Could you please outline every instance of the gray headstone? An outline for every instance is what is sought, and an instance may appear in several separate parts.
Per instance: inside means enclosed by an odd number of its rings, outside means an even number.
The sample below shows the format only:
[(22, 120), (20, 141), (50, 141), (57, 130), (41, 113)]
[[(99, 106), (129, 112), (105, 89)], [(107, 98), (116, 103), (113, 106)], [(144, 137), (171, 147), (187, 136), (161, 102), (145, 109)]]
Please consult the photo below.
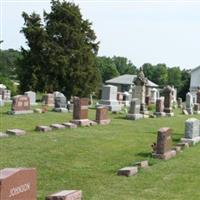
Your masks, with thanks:
[(24, 93), (24, 95), (28, 96), (30, 100), (30, 105), (36, 105), (36, 93), (32, 91), (28, 91)]
[(130, 105), (129, 114), (139, 114), (140, 112), (140, 103), (139, 99), (135, 98), (131, 100)]
[(186, 110), (187, 110), (189, 114), (193, 114), (193, 98), (192, 94), (188, 92), (186, 95)]
[(191, 139), (195, 137), (198, 137), (199, 135), (199, 127), (200, 129), (199, 124), (200, 126), (199, 121), (199, 120), (195, 118), (191, 118), (187, 120), (186, 119), (185, 126), (185, 138), (191, 138)]
[(102, 92), (102, 98), (100, 99), (105, 100), (117, 100), (117, 87), (115, 86), (109, 85), (105, 85), (104, 87), (103, 85)]

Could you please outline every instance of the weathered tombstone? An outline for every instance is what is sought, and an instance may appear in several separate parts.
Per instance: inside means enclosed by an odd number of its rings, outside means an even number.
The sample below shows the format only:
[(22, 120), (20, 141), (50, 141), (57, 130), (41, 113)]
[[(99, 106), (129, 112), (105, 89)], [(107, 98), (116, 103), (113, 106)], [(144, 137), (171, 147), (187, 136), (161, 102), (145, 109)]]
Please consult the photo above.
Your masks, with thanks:
[(140, 102), (140, 110), (141, 114), (148, 114), (148, 113), (145, 106), (145, 102), (146, 86), (148, 81), (147, 78), (145, 78), (143, 71), (143, 70), (141, 67), (140, 70), (137, 76), (134, 80), (134, 85), (135, 85), (133, 89), (133, 98), (138, 98)]
[(82, 191), (80, 190), (64, 190), (53, 194), (46, 197), (45, 200), (82, 200)]
[(32, 91), (28, 91), (23, 94), (27, 96), (28, 96), (30, 100), (30, 105), (37, 105), (36, 100), (36, 93)]
[(166, 113), (164, 111), (164, 98), (160, 97), (162, 98), (158, 98), (156, 101), (156, 112), (154, 114), (157, 116), (162, 116), (160, 117), (165, 116), (166, 116)]
[(143, 114), (140, 113), (140, 109), (141, 107), (139, 99), (135, 98), (131, 100), (130, 105), (129, 111), (127, 115), (127, 119), (134, 120), (140, 119), (144, 117)]
[(10, 102), (11, 100), (11, 91), (9, 90), (5, 90), (7, 89), (3, 90), (2, 95), (2, 99), (7, 102)]
[(105, 125), (110, 123), (111, 121), (108, 117), (108, 111), (107, 107), (103, 106), (101, 106), (97, 108), (96, 111), (96, 122), (99, 124)]
[(200, 104), (196, 103), (194, 105), (194, 114), (200, 114)]
[(163, 91), (164, 95), (164, 112), (165, 112), (167, 116), (174, 116), (174, 114), (172, 108), (172, 88), (170, 86), (166, 86), (168, 87), (165, 87)]
[(193, 114), (193, 98), (192, 94), (188, 92), (186, 95), (186, 109), (189, 114)]
[(185, 121), (185, 133), (184, 138), (181, 139), (182, 142), (187, 142), (192, 144), (193, 145), (199, 142), (200, 140), (200, 121), (198, 119), (194, 118), (191, 118)]
[(83, 126), (90, 126), (90, 120), (88, 120), (88, 106), (89, 100), (88, 98), (84, 98), (74, 97), (73, 104), (74, 102), (73, 115), (73, 120), (71, 120), (71, 123), (78, 124), (76, 125)]
[(117, 88), (116, 86), (108, 85), (104, 85), (102, 89), (102, 95), (101, 99), (99, 103), (101, 105), (107, 106), (110, 111), (117, 112), (121, 110), (121, 106), (117, 100)]
[(0, 170), (0, 200), (36, 200), (36, 170), (33, 168), (6, 168), (2, 170)]
[(172, 141), (171, 134), (172, 130), (170, 128), (166, 127), (162, 128), (161, 127), (158, 131), (156, 147), (156, 151), (157, 152), (153, 153), (153, 157), (161, 159), (165, 159), (166, 160), (171, 158), (175, 156), (176, 155), (176, 151), (174, 150), (172, 150)]
[(177, 102), (178, 106), (178, 108), (182, 108), (182, 98), (179, 97)]
[(30, 108), (30, 100), (28, 96), (22, 95), (18, 95), (14, 97), (13, 98), (11, 110), (12, 111), (8, 113), (15, 114), (24, 114), (33, 113), (32, 109), (31, 111)]
[(50, 93), (46, 94), (44, 94), (43, 97), (43, 104), (51, 107), (54, 107), (54, 95)]
[(199, 105), (200, 103), (200, 88), (199, 86), (196, 94), (196, 98), (197, 100), (196, 101)]
[(172, 86), (172, 87), (172, 103), (176, 103), (177, 101), (177, 89), (173, 87), (175, 86)]
[(68, 112), (67, 105), (67, 100), (65, 96), (63, 96), (65, 95), (61, 93), (57, 93), (56, 97), (54, 94), (55, 100), (55, 105), (53, 110), (57, 112)]

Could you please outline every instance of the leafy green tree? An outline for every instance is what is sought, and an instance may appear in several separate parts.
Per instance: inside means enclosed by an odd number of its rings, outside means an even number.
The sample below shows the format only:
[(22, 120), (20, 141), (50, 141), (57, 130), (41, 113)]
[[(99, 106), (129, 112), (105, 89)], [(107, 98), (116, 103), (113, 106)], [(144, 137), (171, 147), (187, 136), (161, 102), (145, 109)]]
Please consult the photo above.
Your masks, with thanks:
[(130, 61), (126, 58), (124, 57), (114, 56), (112, 59), (115, 65), (116, 65), (117, 71), (118, 71), (120, 75), (127, 74), (137, 74), (137, 70), (136, 66), (133, 65), (131, 61)]
[(70, 2), (61, 2), (57, 0), (51, 0), (51, 12), (49, 13), (44, 12), (44, 25), (42, 25), (40, 16), (34, 13), (30, 15), (23, 13), (23, 17), (25, 21), (22, 31), (26, 37), (29, 48), (28, 51), (22, 48), (23, 56), (21, 63), (19, 72), (20, 82), (22, 85), (21, 90), (32, 89), (44, 92), (44, 91), (51, 92), (54, 90), (59, 90), (65, 93), (69, 98), (71, 95), (86, 96), (98, 88), (100, 79), (99, 72), (96, 66), (96, 57), (98, 50), (98, 42), (96, 42), (96, 37), (94, 32), (91, 28), (91, 24), (88, 20), (84, 20), (81, 14), (78, 6)]
[(98, 57), (97, 60), (97, 66), (100, 72), (102, 78), (102, 82), (105, 83), (105, 81), (120, 75), (116, 67), (116, 66), (111, 58), (107, 57)]

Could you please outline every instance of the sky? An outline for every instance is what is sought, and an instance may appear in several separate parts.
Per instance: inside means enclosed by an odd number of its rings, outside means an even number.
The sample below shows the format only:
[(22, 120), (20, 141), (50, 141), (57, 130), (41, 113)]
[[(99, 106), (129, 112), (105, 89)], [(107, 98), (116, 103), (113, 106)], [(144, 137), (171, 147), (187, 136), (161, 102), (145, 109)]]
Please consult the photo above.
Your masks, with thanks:
[[(138, 1), (134, 0), (127, 0), (123, 1), (117, 0), (92, 0), (74, 0), (75, 3), (79, 5), (84, 18), (92, 22), (92, 26), (97, 36), (97, 40), (100, 41), (99, 56), (123, 56), (128, 58), (134, 64), (138, 67), (147, 62), (153, 64), (162, 63), (166, 63), (168, 67), (179, 66), (182, 68), (194, 68), (200, 65), (200, 0), (191, 1), (172, 0), (168, 1), (164, 0), (160, 1), (142, 0)], [(50, 0), (0, 0), (0, 40), (4, 41), (1, 46), (2, 49), (6, 49), (11, 48), (19, 50), (21, 46), (26, 47), (25, 39), (23, 35), (20, 31), (23, 25), (23, 19), (20, 14), (24, 11), (30, 14), (33, 11), (42, 15), (44, 10), (50, 11)]]

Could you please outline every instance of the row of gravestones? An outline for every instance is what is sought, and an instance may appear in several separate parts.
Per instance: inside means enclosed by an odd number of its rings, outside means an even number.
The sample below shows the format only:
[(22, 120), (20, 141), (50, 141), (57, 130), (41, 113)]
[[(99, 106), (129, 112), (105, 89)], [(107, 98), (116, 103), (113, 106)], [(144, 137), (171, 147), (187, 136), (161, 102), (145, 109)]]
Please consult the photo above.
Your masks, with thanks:
[[(36, 169), (34, 168), (7, 168), (0, 170), (0, 200), (36, 200), (37, 198), (37, 176)], [(80, 190), (65, 190), (46, 196), (45, 200), (82, 200), (82, 191)]]
[[(158, 131), (157, 138), (157, 142), (152, 145), (153, 152), (152, 153), (152, 157), (160, 159), (168, 160), (169, 159), (176, 156), (178, 152), (179, 152), (191, 146), (195, 145), (200, 142), (200, 123), (199, 119), (191, 118), (185, 121), (185, 132), (184, 136), (179, 143), (178, 142), (174, 148), (172, 145), (172, 129), (168, 127), (164, 127), (159, 129)], [(138, 169), (144, 169), (148, 168), (148, 161), (142, 161), (137, 163), (132, 166), (125, 167), (121, 169), (118, 170), (118, 175), (128, 176), (132, 176), (137, 174), (138, 173)]]
[(191, 93), (188, 92), (186, 95), (186, 106), (183, 110), (183, 112), (185, 115), (192, 114), (200, 114), (200, 90), (198, 90), (196, 94), (196, 103), (193, 102), (193, 98), (194, 99)]
[[(37, 105), (36, 100), (35, 102), (36, 97), (36, 93), (31, 91), (27, 92), (25, 92), (25, 95), (18, 95), (14, 97), (13, 98), (11, 109), (11, 112), (8, 113), (15, 114), (22, 114), (33, 113), (33, 112), (30, 108), (31, 105)], [(53, 110), (57, 112), (66, 112), (71, 111), (71, 107), (67, 102), (67, 100), (63, 93), (58, 92), (54, 92), (54, 94), (47, 94), (43, 95), (43, 104), (47, 106), (54, 107), (54, 109)], [(34, 110), (37, 112), (42, 112), (42, 110), (37, 108), (37, 109)]]
[[(53, 129), (75, 128), (77, 128), (77, 126), (87, 126), (99, 124), (104, 125), (108, 124), (112, 121), (108, 118), (108, 111), (107, 107), (103, 106), (98, 107), (96, 110), (96, 118), (94, 121), (88, 119), (88, 104), (89, 100), (86, 98), (81, 98), (75, 97), (74, 100), (73, 119), (69, 122), (64, 123), (60, 124), (53, 124), (50, 126), (37, 126), (36, 129), (38, 131), (47, 132), (52, 130)], [(5, 137), (9, 134), (18, 136), (23, 135), (26, 133), (24, 130), (18, 129), (10, 129), (6, 131), (6, 134), (2, 133), (0, 133), (0, 137)]]
[[(153, 114), (156, 116), (174, 116), (173, 110), (172, 107), (172, 91), (170, 87), (169, 86), (164, 89), (164, 91), (165, 97), (158, 98), (156, 101), (156, 112)], [(130, 105), (129, 111), (127, 115), (127, 119), (135, 120), (139, 119), (144, 118), (145, 114), (148, 114), (147, 111), (145, 111), (143, 103), (141, 106), (140, 100), (137, 98), (135, 98), (131, 100)]]

